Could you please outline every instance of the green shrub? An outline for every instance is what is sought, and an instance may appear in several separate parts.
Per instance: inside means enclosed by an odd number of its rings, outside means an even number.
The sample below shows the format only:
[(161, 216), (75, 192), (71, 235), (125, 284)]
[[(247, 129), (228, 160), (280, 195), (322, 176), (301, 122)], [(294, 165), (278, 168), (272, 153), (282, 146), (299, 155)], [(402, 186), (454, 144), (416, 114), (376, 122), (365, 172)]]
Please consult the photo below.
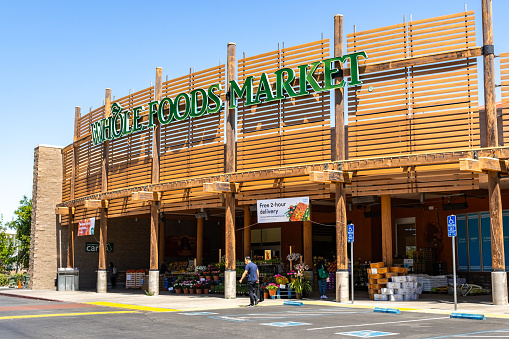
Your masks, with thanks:
[(4, 274), (0, 274), (0, 286), (7, 286), (8, 284), (8, 275)]
[(17, 281), (22, 281), (23, 283), (24, 279), (24, 275), (25, 276), (27, 275), (23, 273), (15, 273), (10, 276), (15, 278), (16, 285), (19, 282)]

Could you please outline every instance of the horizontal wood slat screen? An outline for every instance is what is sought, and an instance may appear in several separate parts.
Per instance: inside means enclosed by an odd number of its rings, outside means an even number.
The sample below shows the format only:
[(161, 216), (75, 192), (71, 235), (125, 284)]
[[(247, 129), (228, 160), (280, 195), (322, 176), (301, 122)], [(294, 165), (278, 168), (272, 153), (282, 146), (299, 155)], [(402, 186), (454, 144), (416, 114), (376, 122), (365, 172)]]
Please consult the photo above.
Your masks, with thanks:
[(352, 181), (352, 196), (368, 196), (390, 194), (422, 193), (425, 192), (445, 192), (479, 189), (479, 177), (478, 173), (462, 172), (459, 169), (459, 164), (447, 165), (423, 166), (377, 170), (363, 171), (359, 171)]
[(71, 189), (72, 167), (72, 161), (74, 154), (72, 146), (71, 148), (67, 148), (63, 150), (62, 154), (63, 158), (63, 169), (62, 192), (62, 201), (69, 201), (71, 197)]
[[(182, 121), (175, 121), (161, 127), (161, 149), (160, 170), (161, 182), (215, 174), (224, 172), (224, 105), (218, 113), (204, 115), (198, 118), (193, 118)], [(224, 87), (225, 79), (225, 64), (197, 72), (190, 71), (188, 75), (164, 82), (162, 91), (164, 97), (168, 96), (173, 98), (180, 93), (185, 92), (187, 93), (197, 88), (202, 88), (206, 90), (210, 85), (221, 84), (222, 90), (215, 93), (221, 96), (225, 95)], [(187, 192), (187, 200), (174, 199), (163, 196), (162, 210), (168, 210), (196, 208), (207, 206), (222, 206), (222, 200), (211, 195), (204, 194), (202, 187), (199, 191)], [(199, 99), (199, 108), (203, 103)], [(211, 108), (214, 104), (210, 99)]]
[(502, 108), (502, 112), (503, 134), (503, 141), (504, 145), (509, 145), (509, 53), (500, 53), (500, 70), (501, 76)]
[[(371, 73), (361, 75), (363, 85), (350, 88), (348, 99), (348, 158), (355, 158), (399, 155), (403, 154), (456, 149), (480, 146), (478, 102), (477, 66), (475, 57), (457, 60)], [(475, 47), (474, 12), (467, 12), (406, 23), (360, 32), (356, 32), (348, 35), (348, 53), (365, 50), (369, 57), (360, 64), (369, 64), (397, 59)]]
[[(152, 137), (153, 131), (150, 127), (143, 130), (114, 140), (109, 142), (108, 190), (116, 190), (133, 186), (146, 185), (151, 183), (152, 162)], [(124, 110), (132, 111), (133, 108), (143, 105), (147, 109), (140, 114), (142, 122), (148, 122), (148, 111), (147, 107), (149, 102), (154, 101), (154, 87), (149, 87), (114, 101), (122, 106)], [(130, 118), (130, 124), (132, 127), (132, 119), (133, 115), (131, 113)], [(116, 122), (120, 128), (120, 119)]]
[[(330, 92), (317, 93), (313, 91), (307, 96), (249, 106), (244, 106), (245, 100), (239, 98), (238, 111), (237, 157), (237, 170), (245, 170), (290, 165), (308, 162), (320, 162), (330, 160), (331, 149), (330, 136)], [(330, 57), (328, 40), (317, 41), (292, 47), (279, 49), (275, 51), (251, 57), (245, 57), (238, 60), (238, 83), (242, 86), (248, 76), (255, 76), (254, 93), (257, 90), (261, 73), (267, 73), (270, 83), (275, 84), (276, 78), (273, 73), (279, 69), (287, 67), (295, 70), (298, 76), (298, 65), (325, 59)], [(323, 87), (323, 67), (317, 69), (318, 81)], [(298, 91), (299, 82), (295, 81), (291, 86)]]

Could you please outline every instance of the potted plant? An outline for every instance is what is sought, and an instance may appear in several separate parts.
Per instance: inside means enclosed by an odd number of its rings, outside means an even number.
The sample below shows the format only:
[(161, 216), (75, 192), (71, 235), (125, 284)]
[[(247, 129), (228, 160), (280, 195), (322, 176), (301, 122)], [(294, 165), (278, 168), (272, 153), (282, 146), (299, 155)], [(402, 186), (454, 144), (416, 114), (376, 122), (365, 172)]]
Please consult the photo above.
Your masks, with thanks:
[(181, 294), (182, 292), (182, 287), (181, 283), (175, 282), (177, 283), (174, 283), (173, 287), (176, 294)]
[(266, 286), (266, 290), (268, 290), (269, 294), (272, 297), (270, 298), (274, 298), (276, 294), (278, 287), (279, 286), (274, 283), (270, 283)]
[(259, 288), (263, 291), (264, 295), (264, 299), (268, 299), (269, 295), (269, 293), (267, 289), (266, 290), (266, 286), (262, 286)]
[(294, 278), (290, 284), (290, 287), (295, 291), (297, 299), (301, 299), (303, 294), (311, 291), (312, 287), (311, 282), (307, 275), (303, 272), (309, 268), (306, 264), (298, 264), (294, 267), (298, 272), (294, 274)]
[(281, 285), (285, 285), (289, 283), (287, 282), (289, 282), (287, 278), (279, 274), (278, 274), (274, 276), (275, 278), (276, 284)]

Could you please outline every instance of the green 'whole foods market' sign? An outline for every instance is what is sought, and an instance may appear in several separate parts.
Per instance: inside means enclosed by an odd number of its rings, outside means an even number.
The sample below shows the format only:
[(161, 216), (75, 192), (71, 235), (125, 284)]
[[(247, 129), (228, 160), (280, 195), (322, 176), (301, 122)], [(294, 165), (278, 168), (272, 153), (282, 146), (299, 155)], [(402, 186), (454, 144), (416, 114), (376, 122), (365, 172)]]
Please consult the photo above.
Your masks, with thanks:
[[(219, 112), (223, 104), (219, 94), (221, 90), (221, 84), (214, 84), (206, 89), (196, 89), (188, 93), (180, 93), (174, 99), (166, 97), (161, 100), (148, 103), (148, 124), (141, 122), (141, 113), (147, 109), (143, 106), (138, 106), (129, 111), (125, 110), (117, 103), (111, 104), (111, 115), (92, 124), (91, 125), (93, 145), (96, 145), (108, 140), (113, 140), (157, 125), (156, 118), (162, 126), (169, 124), (173, 121), (182, 121), (191, 117), (198, 117)], [(367, 58), (367, 54), (362, 51), (298, 66), (299, 82), (298, 90), (294, 89), (291, 84), (296, 78), (296, 71), (291, 68), (283, 68), (274, 72), (276, 79), (275, 93), (266, 73), (260, 74), (259, 85), (255, 94), (253, 88), (254, 76), (247, 77), (242, 87), (234, 80), (230, 81), (230, 102), (229, 109), (237, 108), (237, 99), (245, 98), (245, 106), (257, 105), (262, 103), (309, 95), (308, 84), (316, 93), (345, 87), (346, 83), (344, 79), (339, 84), (334, 84), (333, 76), (341, 71), (333, 67), (333, 63), (337, 62), (342, 63), (349, 61), (350, 69), (350, 77), (349, 86), (355, 86), (363, 84), (359, 77), (358, 57)], [(324, 87), (320, 86), (315, 77), (315, 72), (323, 63), (324, 69)]]

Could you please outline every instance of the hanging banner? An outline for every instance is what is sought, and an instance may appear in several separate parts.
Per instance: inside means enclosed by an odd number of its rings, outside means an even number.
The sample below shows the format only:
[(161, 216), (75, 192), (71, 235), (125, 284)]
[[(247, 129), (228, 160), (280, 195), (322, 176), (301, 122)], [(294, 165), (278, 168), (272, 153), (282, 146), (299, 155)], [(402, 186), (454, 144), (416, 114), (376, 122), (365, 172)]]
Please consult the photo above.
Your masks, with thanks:
[(266, 200), (257, 200), (257, 211), (258, 223), (271, 223), (278, 222), (301, 221), (305, 221), (309, 220), (309, 197), (299, 197), (295, 198), (290, 198)]
[(79, 220), (78, 232), (78, 236), (81, 236), (94, 235), (95, 223), (95, 218), (90, 218), (92, 219), (84, 219), (80, 221)]

